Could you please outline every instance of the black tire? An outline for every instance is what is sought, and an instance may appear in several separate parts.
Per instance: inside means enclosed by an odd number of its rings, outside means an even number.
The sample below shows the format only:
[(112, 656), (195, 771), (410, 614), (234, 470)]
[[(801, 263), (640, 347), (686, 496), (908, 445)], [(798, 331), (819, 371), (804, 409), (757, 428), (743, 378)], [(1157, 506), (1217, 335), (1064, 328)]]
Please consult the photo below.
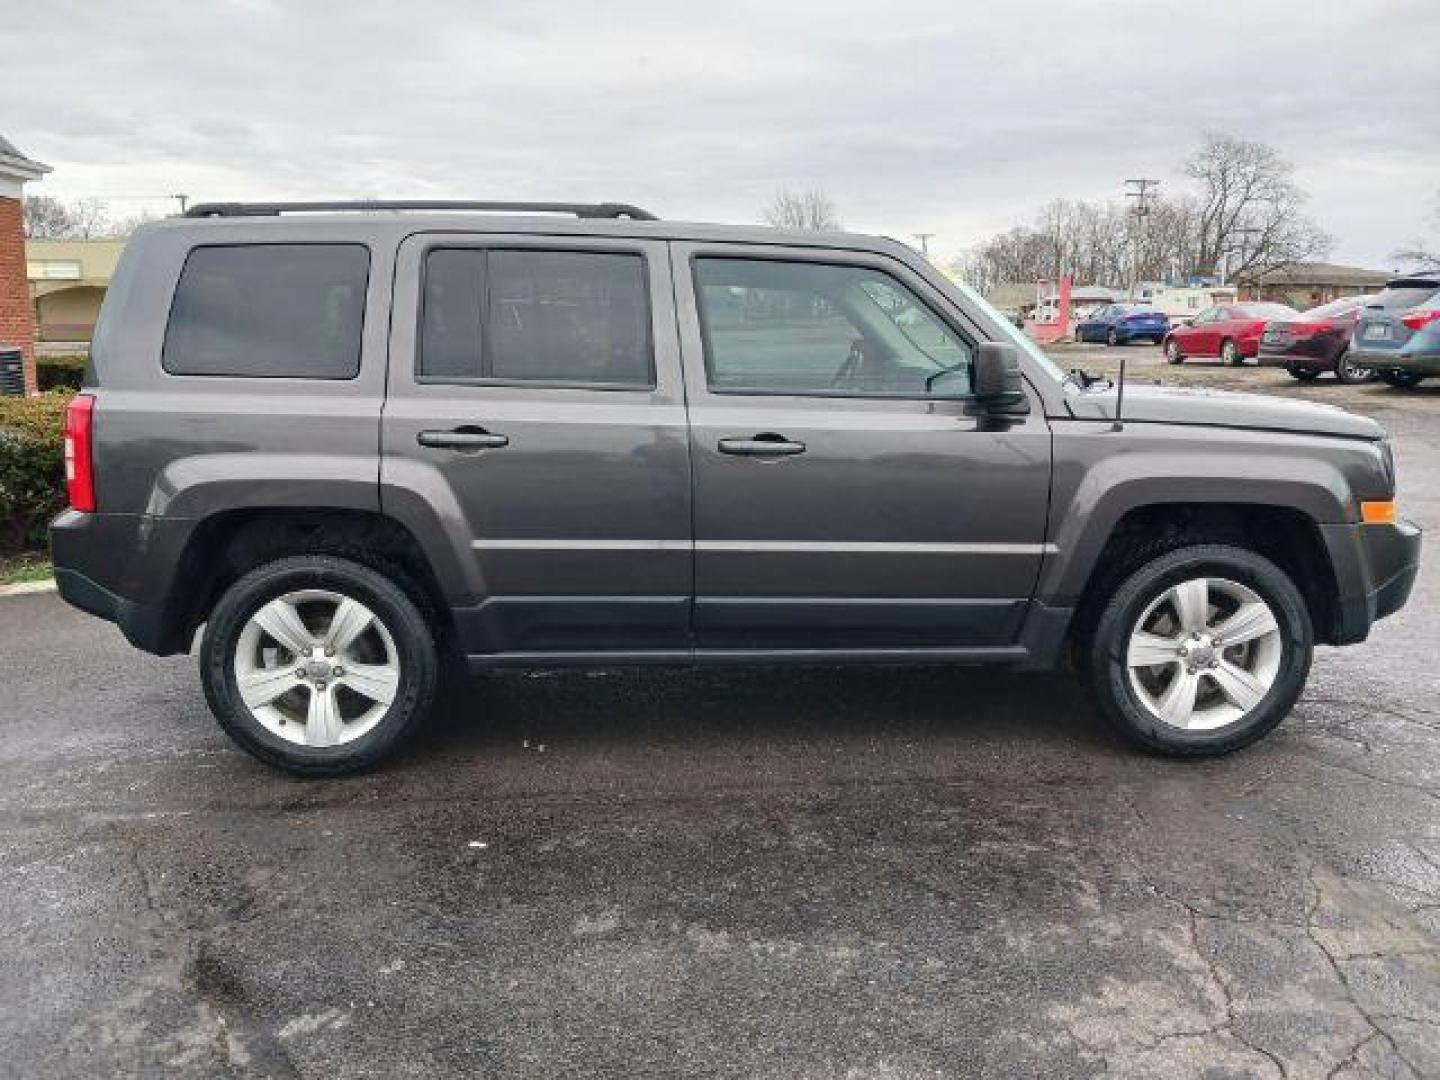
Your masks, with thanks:
[(1108, 346), (1115, 347), (1120, 344), (1119, 336), (1113, 328), (1108, 331), (1106, 342)]
[(1172, 338), (1165, 342), (1165, 357), (1168, 363), (1175, 365), (1183, 363), (1184, 357), (1177, 342)]
[[(332, 776), (364, 769), (393, 752), (416, 733), (430, 711), (436, 689), (438, 662), (434, 634), (420, 607), (397, 581), (359, 563), (329, 555), (285, 557), (252, 570), (233, 583), (220, 598), (208, 620), (199, 655), (201, 676), (207, 700), (222, 728), (241, 748), (267, 764), (304, 776)], [(234, 660), (241, 633), (252, 616), (264, 605), (285, 594), (306, 589), (323, 589), (357, 600), (368, 607), (389, 632), (400, 662), (399, 682), (392, 701), (375, 726), (354, 740), (327, 747), (304, 746), (282, 738), (266, 728), (239, 696)]]
[(1219, 355), (1222, 363), (1228, 363), (1233, 366), (1243, 366), (1244, 359), (1233, 339), (1226, 338), (1221, 342)]
[(1311, 382), (1318, 378), (1320, 373), (1314, 369), (1301, 367), (1291, 364), (1286, 366), (1286, 371), (1294, 378), (1302, 382)]
[(1425, 376), (1415, 372), (1392, 369), (1381, 373), (1381, 379), (1393, 388), (1405, 389), (1412, 388), (1420, 383)]
[(1375, 370), (1354, 364), (1351, 360), (1349, 350), (1345, 348), (1335, 360), (1335, 373), (1338, 381), (1347, 385), (1355, 385), (1371, 382), (1375, 377)]
[[(1081, 657), (1087, 682), (1108, 723), (1126, 740), (1150, 752), (1177, 757), (1215, 756), (1233, 751), (1262, 738), (1286, 716), (1303, 690), (1313, 654), (1313, 629), (1305, 601), (1291, 579), (1275, 564), (1248, 549), (1222, 544), (1202, 544), (1173, 549), (1148, 560), (1124, 578), (1105, 601), (1092, 632), (1083, 645)], [(1253, 591), (1268, 605), (1280, 630), (1280, 656), (1273, 684), (1257, 705), (1233, 723), (1209, 730), (1183, 730), (1161, 721), (1142, 702), (1132, 686), (1126, 661), (1130, 636), (1147, 607), (1173, 585), (1200, 576), (1229, 579)]]

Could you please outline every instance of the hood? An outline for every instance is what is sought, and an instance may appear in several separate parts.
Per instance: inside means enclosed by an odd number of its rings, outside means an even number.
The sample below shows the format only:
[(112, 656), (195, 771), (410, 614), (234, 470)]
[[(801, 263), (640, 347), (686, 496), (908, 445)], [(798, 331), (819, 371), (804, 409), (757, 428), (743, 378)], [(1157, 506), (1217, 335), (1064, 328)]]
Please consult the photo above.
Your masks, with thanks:
[[(1246, 393), (1200, 388), (1167, 387), (1126, 382), (1122, 418), (1128, 421), (1281, 431), (1378, 440), (1386, 434), (1380, 423), (1332, 405)], [(1114, 388), (1094, 389), (1068, 394), (1066, 400), (1072, 415), (1079, 419), (1110, 420), (1114, 415), (1117, 397)]]

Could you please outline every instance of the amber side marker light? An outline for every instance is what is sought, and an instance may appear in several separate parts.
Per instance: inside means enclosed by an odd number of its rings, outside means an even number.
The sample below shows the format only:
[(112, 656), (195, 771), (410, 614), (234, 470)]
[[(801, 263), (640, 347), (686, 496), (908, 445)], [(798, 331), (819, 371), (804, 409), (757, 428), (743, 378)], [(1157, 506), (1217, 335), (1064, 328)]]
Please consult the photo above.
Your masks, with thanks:
[(1398, 518), (1394, 500), (1385, 501), (1362, 501), (1360, 505), (1362, 522), (1369, 524), (1394, 524)]

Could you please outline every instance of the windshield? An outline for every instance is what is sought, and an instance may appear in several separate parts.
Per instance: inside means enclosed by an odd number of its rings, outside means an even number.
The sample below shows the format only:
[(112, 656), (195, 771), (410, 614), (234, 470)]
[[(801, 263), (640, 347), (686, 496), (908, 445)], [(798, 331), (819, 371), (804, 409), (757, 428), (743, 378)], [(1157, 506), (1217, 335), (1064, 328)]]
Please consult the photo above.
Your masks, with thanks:
[(953, 286), (969, 301), (984, 312), (1001, 328), (1007, 339), (1024, 351), (1048, 374), (1057, 382), (1062, 382), (1066, 377), (1064, 373), (1037, 345), (976, 291), (963, 282), (952, 281)]
[(1359, 307), (1374, 301), (1375, 295), (1362, 295), (1340, 298), (1308, 310), (1303, 313), (1307, 318), (1321, 318), (1346, 314)]
[(1286, 305), (1277, 303), (1246, 303), (1238, 306), (1245, 316), (1256, 318), (1279, 319), (1290, 318), (1298, 314), (1294, 309)]

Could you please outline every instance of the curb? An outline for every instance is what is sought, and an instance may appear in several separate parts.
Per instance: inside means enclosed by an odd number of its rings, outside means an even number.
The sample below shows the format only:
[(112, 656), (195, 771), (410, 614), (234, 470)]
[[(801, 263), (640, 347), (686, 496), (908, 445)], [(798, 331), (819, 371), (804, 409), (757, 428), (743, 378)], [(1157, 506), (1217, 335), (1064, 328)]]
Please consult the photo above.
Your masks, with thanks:
[(57, 587), (54, 578), (44, 580), (0, 586), (0, 598), (15, 596), (55, 592)]

